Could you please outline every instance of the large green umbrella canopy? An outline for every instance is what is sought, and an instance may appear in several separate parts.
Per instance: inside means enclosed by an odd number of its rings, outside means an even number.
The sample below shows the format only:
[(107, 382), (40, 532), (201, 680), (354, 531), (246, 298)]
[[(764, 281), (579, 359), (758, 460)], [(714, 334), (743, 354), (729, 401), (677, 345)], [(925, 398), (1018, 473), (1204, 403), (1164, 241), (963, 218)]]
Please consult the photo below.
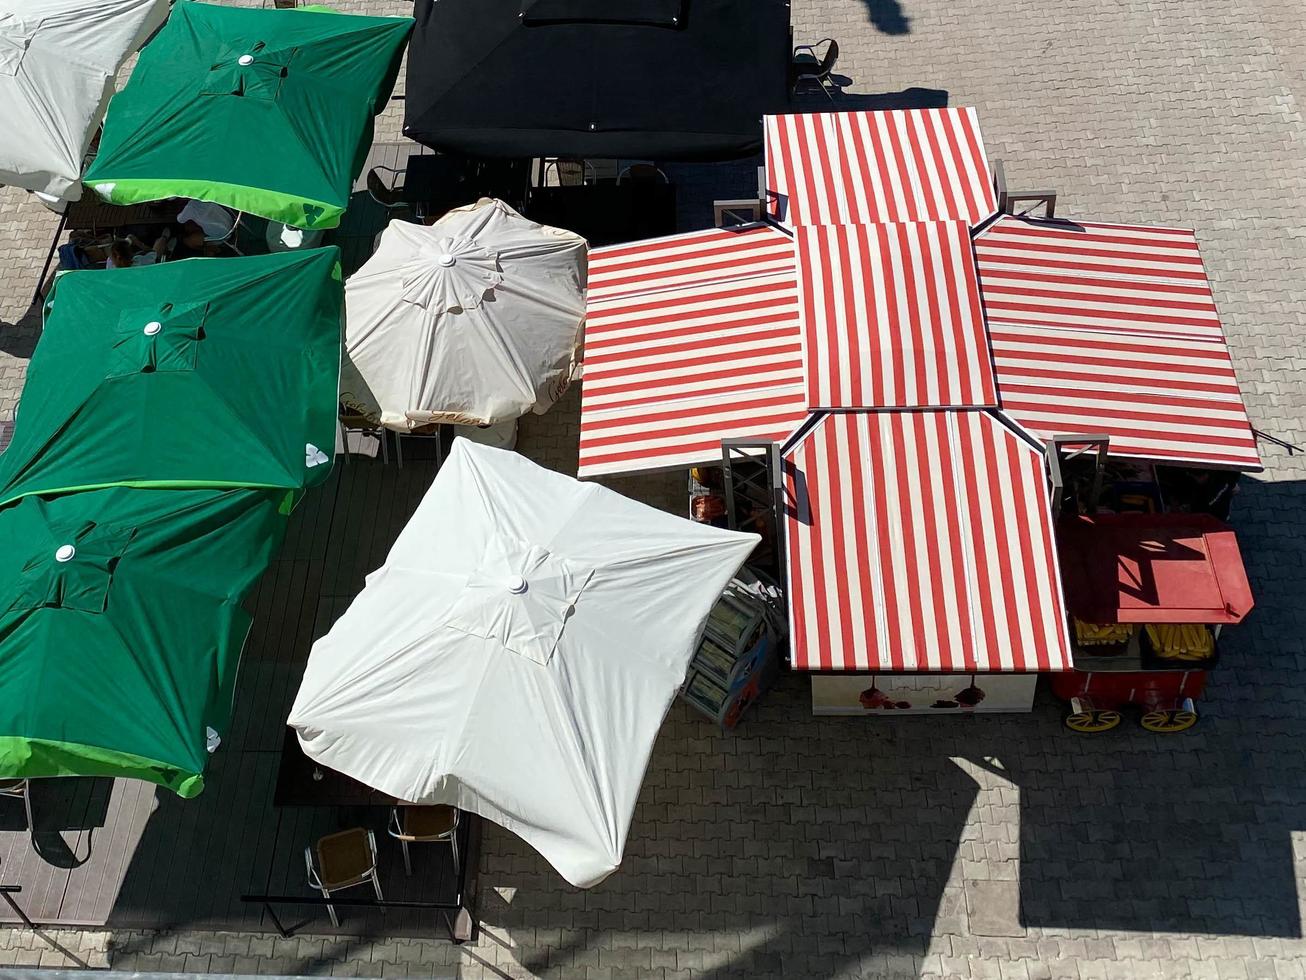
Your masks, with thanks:
[(126, 87), (111, 102), (99, 151), (83, 181), (113, 203), (135, 203), (177, 196), (210, 201), (300, 228), (332, 228), (338, 224), (371, 141), (374, 114), (389, 100), (412, 18), (368, 17), (309, 10), (243, 9), (186, 1), (177, 3), (166, 26), (143, 51)]
[(64, 273), (57, 278), (47, 309), (44, 330), (29, 367), (10, 447), (0, 458), (0, 506), (25, 495), (61, 493), (119, 485), (142, 487), (236, 487), (298, 490), (326, 479), (335, 442), (343, 292), (336, 247), (239, 258), (201, 258), (138, 268)]
[(241, 604), (283, 538), (282, 492), (238, 490), (161, 491), (114, 488), (52, 498), (28, 497), (0, 511), (0, 773), (0, 777), (95, 775), (134, 777), (161, 784), (188, 798), (202, 790), (208, 729), (226, 732), (240, 652), (251, 621)]

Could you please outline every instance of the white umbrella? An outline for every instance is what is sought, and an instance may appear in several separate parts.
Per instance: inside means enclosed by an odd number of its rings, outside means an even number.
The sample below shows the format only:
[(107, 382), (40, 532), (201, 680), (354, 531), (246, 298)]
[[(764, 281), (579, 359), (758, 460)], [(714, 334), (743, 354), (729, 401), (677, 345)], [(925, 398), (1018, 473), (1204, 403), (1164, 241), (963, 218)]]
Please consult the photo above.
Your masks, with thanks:
[(346, 409), (400, 431), (439, 422), (480, 425), (511, 421), (531, 410), (544, 413), (567, 388), (584, 318), (587, 244), (573, 233), (532, 223), (499, 200), (483, 199), (476, 204), (451, 211), (430, 227), (394, 220), (383, 233), (377, 251), (346, 285), (346, 362), (340, 398)]
[(22, 187), (60, 202), (80, 199), (83, 158), (113, 90), (115, 78), (122, 65), (167, 18), (169, 0), (0, 0), (0, 184)]
[(329, 633), (315, 644), (289, 720), (309, 757), (405, 801), (454, 805), (501, 824), (530, 843), (569, 881), (584, 888), (598, 883), (620, 863), (636, 800), (657, 732), (680, 685), (710, 609), (759, 538), (713, 528), (649, 508), (605, 488), (548, 471), (516, 454), (459, 440), (384, 564)]

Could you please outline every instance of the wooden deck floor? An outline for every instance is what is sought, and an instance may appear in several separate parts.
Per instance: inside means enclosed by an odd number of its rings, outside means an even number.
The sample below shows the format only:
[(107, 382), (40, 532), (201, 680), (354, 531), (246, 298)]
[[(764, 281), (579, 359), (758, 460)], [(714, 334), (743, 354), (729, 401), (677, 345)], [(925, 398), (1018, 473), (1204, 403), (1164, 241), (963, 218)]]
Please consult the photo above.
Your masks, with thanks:
[[(314, 639), (324, 634), (363, 586), (365, 574), (378, 567), (436, 473), (436, 447), (428, 440), (405, 440), (404, 466), (356, 457), (338, 462), (327, 484), (309, 493), (292, 517), (285, 544), (249, 600), (255, 621), (242, 660), (232, 725), (208, 770), (204, 794), (188, 802), (146, 783), (131, 780), (71, 779), (37, 781), (32, 794), (37, 833), (29, 840), (20, 803), (0, 800), (0, 883), (23, 886), (17, 902), (37, 923), (93, 926), (273, 930), (261, 907), (240, 901), (243, 894), (312, 895), (305, 878), (303, 848), (322, 834), (353, 825), (375, 828), (381, 852), (381, 880), (388, 900), (451, 901), (457, 891), (448, 848), (440, 845), (414, 846), (414, 876), (405, 877), (399, 846), (384, 834), (387, 811), (381, 808), (274, 807), (273, 798), (287, 717)], [(341, 907), (342, 935), (444, 936), (436, 911), (389, 910), (385, 913)], [(284, 923), (332, 933), (324, 908), (292, 906), (277, 910)], [(11, 912), (0, 903), (0, 921), (15, 921)]]

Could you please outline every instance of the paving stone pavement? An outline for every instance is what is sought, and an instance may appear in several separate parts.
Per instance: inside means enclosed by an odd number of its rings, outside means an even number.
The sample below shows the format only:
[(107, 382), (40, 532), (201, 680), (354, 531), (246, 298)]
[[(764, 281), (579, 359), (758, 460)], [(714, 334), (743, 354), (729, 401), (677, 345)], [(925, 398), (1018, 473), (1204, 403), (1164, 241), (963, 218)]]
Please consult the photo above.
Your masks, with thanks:
[[(1031, 716), (887, 720), (810, 718), (803, 680), (787, 677), (733, 737), (719, 736), (681, 705), (673, 708), (652, 760), (621, 872), (591, 891), (572, 890), (511, 834), (487, 826), (481, 862), (481, 938), (464, 949), (410, 940), (363, 945), (311, 937), (83, 932), (34, 934), (0, 930), (0, 974), (6, 964), (111, 966), (138, 970), (489, 977), (689, 977), (1300, 978), (1306, 975), (1301, 886), (1306, 869), (1306, 697), (1301, 679), (1306, 628), (1306, 459), (1265, 443), (1266, 473), (1244, 481), (1236, 518), (1259, 606), (1246, 625), (1228, 634), (1197, 731), (1165, 740), (1130, 727), (1101, 738), (1075, 739), (1060, 731), (1056, 706), (1044, 695)], [(794, 0), (796, 38), (838, 37), (848, 106), (911, 87), (944, 91), (951, 105), (977, 105), (991, 156), (1004, 159), (1012, 187), (1056, 187), (1066, 216), (1179, 225), (1196, 229), (1255, 426), (1266, 433), (1306, 447), (1306, 379), (1299, 347), (1306, 328), (1306, 123), (1306, 25), (1299, 0), (1150, 0), (990, 0)], [(55, 221), (12, 189), (0, 191), (0, 420), (12, 410), (37, 330), (27, 303)], [(575, 465), (575, 396), (523, 427), (523, 449), (562, 469)], [(622, 491), (678, 507), (675, 478), (613, 481)], [(402, 13), (404, 3), (350, 0), (348, 9)], [(399, 102), (378, 125), (383, 138), (398, 135)]]

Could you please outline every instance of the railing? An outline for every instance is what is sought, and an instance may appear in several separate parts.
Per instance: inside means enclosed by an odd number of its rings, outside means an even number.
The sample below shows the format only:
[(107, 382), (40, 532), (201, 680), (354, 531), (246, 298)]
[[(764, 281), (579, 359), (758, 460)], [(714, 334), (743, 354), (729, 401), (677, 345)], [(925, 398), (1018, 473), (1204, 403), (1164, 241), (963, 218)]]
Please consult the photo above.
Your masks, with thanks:
[[(430, 910), (441, 912), (453, 943), (464, 943), (472, 937), (473, 922), (470, 910), (463, 905), (463, 897), (461, 890), (455, 902), (426, 902), (382, 900), (333, 896), (329, 898), (321, 896), (241, 895), (241, 902), (261, 904), (282, 938), (292, 938), (295, 930), (286, 928), (276, 913), (273, 905), (324, 906), (328, 905), (365, 908)], [(451, 917), (450, 912), (458, 913)]]

